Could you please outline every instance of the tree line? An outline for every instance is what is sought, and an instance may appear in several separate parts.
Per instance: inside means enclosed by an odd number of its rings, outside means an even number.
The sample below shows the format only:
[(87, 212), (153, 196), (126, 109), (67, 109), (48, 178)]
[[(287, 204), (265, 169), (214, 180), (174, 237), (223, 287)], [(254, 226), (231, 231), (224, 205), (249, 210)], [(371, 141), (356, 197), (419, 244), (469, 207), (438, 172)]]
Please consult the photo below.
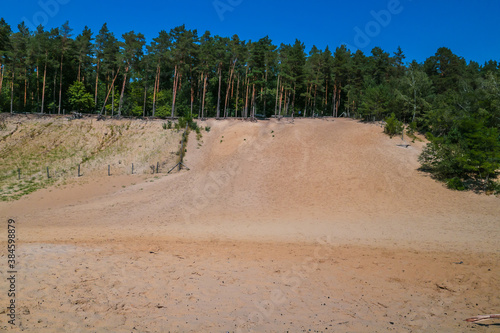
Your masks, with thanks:
[(252, 117), (274, 115), (303, 117), (320, 116), (343, 116), (370, 121), (388, 119), (404, 122), (410, 131), (426, 133), (431, 143), (421, 156), (422, 166), (456, 189), (493, 186), (500, 164), (499, 129), (500, 121), (500, 65), (495, 59), (482, 64), (464, 59), (443, 46), (422, 63), (407, 62), (401, 47), (391, 54), (376, 46), (368, 56), (359, 50), (354, 52), (341, 45), (332, 52), (327, 46), (323, 51), (314, 46), (307, 53), (304, 43), (298, 40), (291, 44), (276, 45), (267, 37), (254, 41), (241, 40), (237, 35), (230, 37), (213, 36), (208, 31), (201, 35), (183, 25), (167, 31), (163, 30), (148, 43), (143, 34), (130, 31), (117, 38), (105, 23), (97, 33), (86, 27), (76, 37), (68, 22), (59, 27), (47, 30), (41, 25), (33, 32), (22, 22), (14, 30), (0, 18), (0, 112), (33, 112), (59, 114), (74, 110), (106, 115), (203, 118)]

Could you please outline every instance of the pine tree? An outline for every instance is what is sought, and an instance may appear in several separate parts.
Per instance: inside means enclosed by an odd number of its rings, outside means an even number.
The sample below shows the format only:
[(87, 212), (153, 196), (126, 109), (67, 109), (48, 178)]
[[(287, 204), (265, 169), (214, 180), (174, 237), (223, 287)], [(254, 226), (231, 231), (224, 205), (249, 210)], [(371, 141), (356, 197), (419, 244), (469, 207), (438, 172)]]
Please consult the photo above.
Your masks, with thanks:
[(59, 80), (60, 86), (59, 93), (58, 114), (62, 113), (61, 112), (62, 95), (63, 87), (63, 66), (64, 56), (68, 49), (70, 48), (73, 41), (71, 38), (72, 34), (71, 35), (72, 30), (69, 26), (69, 22), (67, 20), (62, 26), (60, 30), (61, 33), (60, 38), (60, 55), (61, 53), (60, 60), (60, 76)]
[(144, 53), (143, 48), (145, 44), (145, 39), (143, 34), (139, 33), (136, 34), (133, 30), (122, 35), (124, 42), (121, 44), (122, 50), (121, 56), (124, 69), (123, 79), (119, 105), (118, 115), (121, 116), (122, 112), (123, 103), (126, 84), (128, 75), (130, 70), (136, 70), (142, 58)]
[(11, 37), (12, 32), (11, 28), (2, 17), (0, 20), (0, 112), (2, 107), (2, 91), (5, 72), (6, 72), (7, 64), (10, 58), (12, 50)]

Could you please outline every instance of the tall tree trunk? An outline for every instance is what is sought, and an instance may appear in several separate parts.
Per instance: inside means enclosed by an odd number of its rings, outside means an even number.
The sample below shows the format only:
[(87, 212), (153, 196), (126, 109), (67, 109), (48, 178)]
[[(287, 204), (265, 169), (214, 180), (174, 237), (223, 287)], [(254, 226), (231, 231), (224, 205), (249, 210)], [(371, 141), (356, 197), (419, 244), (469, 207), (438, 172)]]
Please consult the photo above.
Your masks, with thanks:
[(267, 98), (267, 93), (268, 75), (268, 71), (266, 68), (265, 79), (265, 85), (264, 94), (263, 99), (264, 97), (263, 112), (264, 116), (266, 116), (266, 112)]
[(227, 118), (227, 108), (229, 100), (229, 95), (231, 91), (232, 79), (234, 71), (235, 61), (231, 70), (228, 84), (227, 89), (225, 101), (224, 112), (224, 118)]
[(277, 115), (278, 105), (279, 88), (280, 82), (280, 75), (278, 75), (277, 84), (276, 94), (275, 111), (275, 116)]
[(58, 113), (59, 115), (61, 110), (62, 92), (62, 85), (63, 67), (63, 59), (64, 53), (62, 53), (61, 57), (60, 74), (60, 81), (59, 98), (58, 109)]
[(240, 79), (240, 75), (238, 74), (237, 86), (235, 102), (235, 118), (237, 118), (238, 109), (239, 95), (239, 89)]
[(156, 102), (156, 94), (157, 86), (158, 70), (158, 66), (156, 71), (154, 87), (153, 96), (152, 116), (154, 117), (155, 116)]
[(314, 95), (313, 111), (313, 118), (315, 117), (316, 109), (317, 93), (317, 84), (315, 84)]
[(323, 108), (325, 112), (326, 111), (328, 106), (328, 80), (326, 80), (326, 88), (325, 95), (324, 104)]
[(206, 94), (207, 80), (207, 76), (206, 72), (204, 76), (203, 89), (202, 107), (201, 117), (203, 121), (204, 114), (205, 100)]
[(4, 70), (5, 65), (2, 65), (1, 61), (0, 64), (0, 94), (1, 96), (2, 86), (3, 84)]
[(42, 99), (41, 112), (43, 115), (44, 111), (44, 107), (45, 95), (46, 79), (47, 65), (47, 60), (44, 65), (44, 72), (42, 88)]
[(118, 116), (121, 116), (121, 112), (123, 104), (124, 92), (127, 80), (127, 76), (129, 69), (130, 64), (127, 64), (126, 68), (125, 66), (124, 80), (122, 86), (120, 97), (119, 105)]
[(201, 117), (201, 108), (202, 90), (203, 92), (202, 83), (203, 81), (202, 74), (200, 74), (200, 78), (198, 80), (196, 95), (195, 99), (198, 101), (199, 101), (198, 106), (198, 119), (202, 118)]
[(414, 110), (412, 120), (412, 124), (415, 121), (417, 105), (416, 103), (417, 97), (417, 92), (415, 79), (414, 74), (412, 69), (411, 74), (412, 78), (412, 82), (414, 93)]
[[(111, 105), (112, 117), (114, 117), (114, 107), (115, 91), (115, 87), (113, 83), (110, 88), (112, 91), (112, 101)], [(109, 77), (107, 81), (109, 82)], [(114, 70), (113, 73), (114, 75)]]
[[(38, 113), (39, 111), (40, 102), (39, 89), (39, 67), (37, 63), (36, 70), (36, 76), (37, 74), (36, 80), (37, 84), (36, 89), (37, 98), (36, 101), (37, 108), (36, 108)], [(1, 88), (0, 91), (1, 93)], [(1, 87), (1, 83), (0, 85)]]
[(190, 107), (190, 114), (189, 118), (192, 118), (193, 113), (194, 101), (195, 96), (194, 83), (193, 85), (194, 78), (192, 73), (192, 69), (190, 69), (190, 81), (189, 79), (190, 85), (191, 94)]
[(312, 84), (310, 85), (308, 85), (307, 90), (307, 94), (305, 108), (303, 117), (306, 117), (307, 112), (307, 108), (310, 100), (310, 96), (312, 92)]
[(147, 91), (147, 87), (145, 84), (144, 89), (144, 96), (143, 111), (143, 117), (147, 116), (146, 115), (146, 105)]
[[(111, 86), (109, 89), (104, 102), (103, 106), (101, 110), (101, 115), (103, 111), (105, 111), (106, 104), (109, 97), (109, 95), (112, 91), (112, 105), (114, 105), (114, 85), (116, 78), (117, 78), (120, 71), (120, 67), (119, 67), (117, 72), (113, 79)], [(112, 106), (112, 116), (114, 111), (113, 107)]]
[(249, 81), (247, 77), (246, 82), (246, 92), (245, 103), (244, 114), (244, 118), (247, 118), (248, 116), (248, 103), (249, 87)]
[(248, 65), (246, 66), (245, 81), (246, 90), (245, 99), (245, 105), (244, 109), (242, 113), (242, 118), (247, 118), (248, 116), (248, 105), (249, 87), (248, 70), (249, 72)]
[(219, 73), (219, 83), (218, 94), (217, 107), (216, 118), (219, 119), (220, 117), (220, 105), (221, 89), (222, 71), (221, 65), (219, 63), (218, 75)]
[(290, 92), (288, 91), (289, 92), (285, 92), (285, 112), (288, 117), (289, 114), (289, 107), (290, 101), (289, 103), (290, 97)]
[(156, 112), (156, 104), (158, 93), (159, 95), (160, 85), (161, 67), (159, 63), (158, 64), (157, 71), (157, 75), (155, 79), (155, 87), (153, 103), (153, 117), (155, 116)]
[(197, 83), (196, 87), (197, 87), (196, 91), (195, 100), (199, 101), (197, 109), (198, 111), (197, 115), (198, 119), (200, 119), (201, 113), (201, 99), (202, 83), (202, 79), (200, 74), (200, 78), (197, 78)]
[(335, 83), (334, 87), (333, 100), (332, 102), (333, 106), (332, 105), (333, 109), (332, 116), (337, 117), (337, 109), (336, 105), (337, 91), (337, 87)]
[(287, 91), (288, 90), (284, 88), (283, 93), (283, 105), (284, 113), (283, 111), (284, 116), (287, 116), (288, 115), (287, 100), (288, 95)]
[(282, 112), (282, 108), (283, 94), (283, 90), (284, 88), (282, 83), (280, 91), (279, 104), (279, 116), (281, 116)]
[(11, 90), (10, 110), (11, 115), (13, 112), (13, 108), (14, 90), (14, 82), (15, 76), (14, 71), (15, 67), (13, 67), (12, 73)]
[(24, 108), (26, 108), (27, 102), (27, 92), (28, 86), (27, 88), (28, 83), (27, 78), (27, 71), (25, 67), (25, 71), (24, 86)]
[(339, 84), (339, 87), (337, 89), (337, 93), (338, 97), (337, 95), (336, 108), (336, 117), (338, 117), (338, 113), (340, 105), (341, 99), (341, 84)]
[(172, 120), (174, 118), (175, 110), (175, 106), (177, 90), (178, 75), (177, 68), (177, 64), (175, 67), (174, 73), (173, 92), (173, 96), (171, 112), (171, 116)]
[(79, 60), (78, 70), (77, 79), (78, 82), (81, 82), (81, 60)]
[(100, 60), (98, 57), (97, 62), (96, 74), (95, 91), (95, 99), (94, 103), (97, 108), (97, 104), (98, 88), (99, 74), (100, 64)]
[(191, 83), (191, 98), (190, 113), (190, 117), (191, 119), (193, 115), (194, 101), (195, 95), (194, 86), (192, 82)]
[(57, 79), (57, 75), (54, 75), (53, 92), (53, 107), (52, 111), (55, 115), (56, 99), (56, 87)]
[(255, 94), (256, 90), (255, 88), (255, 84), (253, 84), (252, 101), (252, 117), (251, 115), (252, 121), (255, 117), (256, 111), (256, 101)]

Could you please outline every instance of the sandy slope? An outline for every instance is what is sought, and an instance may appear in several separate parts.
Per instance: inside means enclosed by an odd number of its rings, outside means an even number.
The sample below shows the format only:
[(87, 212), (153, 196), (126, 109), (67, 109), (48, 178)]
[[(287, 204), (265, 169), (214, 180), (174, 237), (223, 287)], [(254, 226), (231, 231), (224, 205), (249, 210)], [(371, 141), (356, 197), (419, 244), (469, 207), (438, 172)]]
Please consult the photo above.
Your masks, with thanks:
[[(450, 191), (417, 169), (422, 143), (411, 144), (407, 149), (397, 146), (402, 139), (389, 139), (378, 125), (361, 124), (350, 120), (300, 120), (292, 124), (286, 121), (264, 121), (257, 123), (237, 121), (209, 121), (210, 133), (205, 133), (202, 146), (191, 136), (186, 163), (192, 170), (155, 179), (142, 176), (129, 176), (78, 181), (65, 187), (42, 190), (13, 203), (0, 203), (1, 216), (15, 218), (19, 223), (20, 297), (19, 323), (28, 331), (151, 331), (291, 331), (412, 332), (487, 331), (487, 327), (462, 323), (467, 316), (500, 310), (498, 292), (500, 271), (499, 230), (500, 205), (497, 197)], [(6, 318), (1, 315), (0, 327), (6, 326)]]

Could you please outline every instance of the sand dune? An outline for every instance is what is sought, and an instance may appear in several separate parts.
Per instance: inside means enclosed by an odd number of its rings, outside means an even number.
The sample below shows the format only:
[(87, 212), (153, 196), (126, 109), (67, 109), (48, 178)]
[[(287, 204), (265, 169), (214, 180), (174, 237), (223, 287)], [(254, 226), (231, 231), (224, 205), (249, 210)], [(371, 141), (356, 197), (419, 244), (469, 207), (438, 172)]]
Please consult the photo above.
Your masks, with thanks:
[[(203, 134), (203, 145), (191, 136), (185, 163), (191, 170), (155, 178), (143, 175), (78, 179), (65, 186), (41, 190), (14, 202), (0, 203), (3, 219), (14, 218), (19, 224), (19, 325), (26, 331), (141, 332), (188, 331), (275, 331), (422, 332), (488, 331), (488, 327), (469, 324), (461, 321), (470, 316), (499, 310), (500, 302), (497, 293), (500, 273), (498, 248), (500, 207), (497, 197), (450, 191), (419, 170), (418, 157), (424, 143), (411, 143), (408, 148), (400, 148), (401, 138), (387, 138), (380, 126), (342, 119), (330, 120), (299, 119), (294, 122), (272, 120), (255, 123), (236, 120), (208, 121), (211, 131)], [(0, 327), (8, 328), (6, 317), (1, 315)], [(6, 290), (6, 282), (2, 275), (1, 289)]]

